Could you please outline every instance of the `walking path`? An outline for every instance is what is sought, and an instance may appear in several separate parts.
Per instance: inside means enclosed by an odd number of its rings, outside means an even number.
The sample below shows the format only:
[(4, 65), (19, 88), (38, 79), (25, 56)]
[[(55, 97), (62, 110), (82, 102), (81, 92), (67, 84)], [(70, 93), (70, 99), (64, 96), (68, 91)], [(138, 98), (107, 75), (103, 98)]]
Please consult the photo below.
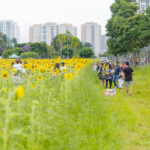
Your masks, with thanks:
[[(133, 94), (132, 96), (127, 96), (125, 93), (125, 88), (123, 93), (119, 93), (119, 89), (117, 92), (117, 95), (113, 97), (108, 98), (111, 105), (114, 105), (116, 108), (116, 110), (119, 114), (120, 116), (118, 123), (119, 128), (121, 124), (122, 127), (119, 129), (123, 130), (121, 137), (123, 138), (123, 144), (127, 150), (149, 150), (150, 148), (150, 96), (149, 92), (150, 88), (150, 81), (149, 76), (150, 72), (149, 70), (150, 66), (145, 68), (140, 68), (134, 69), (135, 73), (134, 79)], [(116, 121), (117, 118), (114, 117)], [(120, 132), (120, 131), (121, 130), (117, 131)]]

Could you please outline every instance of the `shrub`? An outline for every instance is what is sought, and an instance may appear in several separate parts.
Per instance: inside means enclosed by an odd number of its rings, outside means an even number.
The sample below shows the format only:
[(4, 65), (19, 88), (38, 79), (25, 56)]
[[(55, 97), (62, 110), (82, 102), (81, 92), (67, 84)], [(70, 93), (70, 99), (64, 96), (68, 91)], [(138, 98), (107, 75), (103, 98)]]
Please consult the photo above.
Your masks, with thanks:
[(35, 52), (26, 52), (24, 53), (23, 53), (20, 55), (22, 59), (23, 58), (38, 58), (39, 56), (39, 54)]

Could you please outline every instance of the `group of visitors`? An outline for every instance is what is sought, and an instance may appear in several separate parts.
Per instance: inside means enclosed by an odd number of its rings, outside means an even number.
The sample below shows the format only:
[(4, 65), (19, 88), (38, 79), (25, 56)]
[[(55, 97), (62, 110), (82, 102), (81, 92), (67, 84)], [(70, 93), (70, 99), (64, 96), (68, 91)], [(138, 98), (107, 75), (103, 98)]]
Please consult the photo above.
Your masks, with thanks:
[(119, 90), (122, 90), (125, 83), (126, 88), (126, 92), (128, 95), (128, 86), (130, 86), (130, 96), (132, 93), (132, 85), (133, 83), (132, 76), (134, 73), (133, 69), (130, 67), (129, 62), (126, 62), (125, 65), (123, 61), (120, 67), (119, 64), (119, 62), (115, 62), (117, 63), (115, 64), (111, 62), (101, 62), (93, 65), (93, 70), (97, 71), (98, 78), (100, 79), (101, 83), (101, 85), (106, 85), (106, 88), (108, 88), (108, 84), (109, 82), (109, 87), (111, 90), (113, 83), (115, 88), (119, 88)]
[[(10, 67), (10, 68), (14, 68), (14, 70), (16, 70), (12, 75), (12, 79), (15, 84), (18, 83), (24, 82), (23, 81), (23, 80), (20, 75), (23, 75), (24, 73), (25, 77), (28, 77), (28, 74), (30, 74), (30, 70), (27, 71), (26, 76), (25, 73), (25, 69), (23, 67), (22, 63), (20, 59), (15, 59), (14, 63), (13, 61), (12, 63)], [(62, 62), (61, 65), (61, 67), (59, 63), (56, 63), (53, 69), (52, 75), (53, 79), (52, 77), (53, 81), (55, 77), (58, 76), (58, 71), (60, 71), (63, 76), (63, 69), (64, 69), (68, 68), (66, 67), (64, 62)], [(33, 70), (34, 69), (34, 65), (32, 65)], [(25, 64), (27, 64), (26, 60), (24, 63)]]
[[(148, 64), (148, 58), (146, 56), (142, 56), (141, 63), (142, 66), (144, 66)], [(134, 59), (134, 65), (137, 66), (139, 65), (139, 58), (137, 57), (135, 58)]]

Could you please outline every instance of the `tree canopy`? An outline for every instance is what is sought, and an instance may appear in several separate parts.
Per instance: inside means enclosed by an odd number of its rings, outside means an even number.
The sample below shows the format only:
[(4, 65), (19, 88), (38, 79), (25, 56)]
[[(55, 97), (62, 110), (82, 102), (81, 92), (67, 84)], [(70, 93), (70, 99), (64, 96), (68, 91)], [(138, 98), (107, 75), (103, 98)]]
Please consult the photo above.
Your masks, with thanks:
[(148, 16), (144, 13), (142, 13), (138, 14), (137, 11), (139, 8), (136, 3), (130, 3), (132, 2), (136, 2), (133, 0), (115, 0), (115, 3), (111, 5), (110, 10), (111, 8), (112, 16), (108, 21), (106, 26), (107, 32), (107, 34), (106, 34), (109, 38), (107, 41), (108, 49), (110, 53), (116, 56), (118, 55), (125, 54), (129, 52), (134, 52), (140, 48), (144, 47), (149, 45), (150, 37), (150, 20), (149, 16), (150, 8), (148, 8), (147, 12)]
[(86, 58), (90, 58), (94, 55), (94, 51), (92, 49), (88, 47), (83, 47), (80, 51), (79, 55), (81, 56), (79, 57)]

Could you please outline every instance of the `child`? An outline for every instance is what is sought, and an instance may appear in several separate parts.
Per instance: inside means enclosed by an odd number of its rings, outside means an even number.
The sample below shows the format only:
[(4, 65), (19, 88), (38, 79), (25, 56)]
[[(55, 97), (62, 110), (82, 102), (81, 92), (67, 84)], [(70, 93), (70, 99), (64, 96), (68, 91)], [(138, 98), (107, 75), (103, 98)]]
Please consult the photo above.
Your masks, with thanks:
[(122, 75), (120, 75), (118, 80), (119, 90), (120, 92), (121, 88), (123, 91), (123, 87), (124, 81)]

